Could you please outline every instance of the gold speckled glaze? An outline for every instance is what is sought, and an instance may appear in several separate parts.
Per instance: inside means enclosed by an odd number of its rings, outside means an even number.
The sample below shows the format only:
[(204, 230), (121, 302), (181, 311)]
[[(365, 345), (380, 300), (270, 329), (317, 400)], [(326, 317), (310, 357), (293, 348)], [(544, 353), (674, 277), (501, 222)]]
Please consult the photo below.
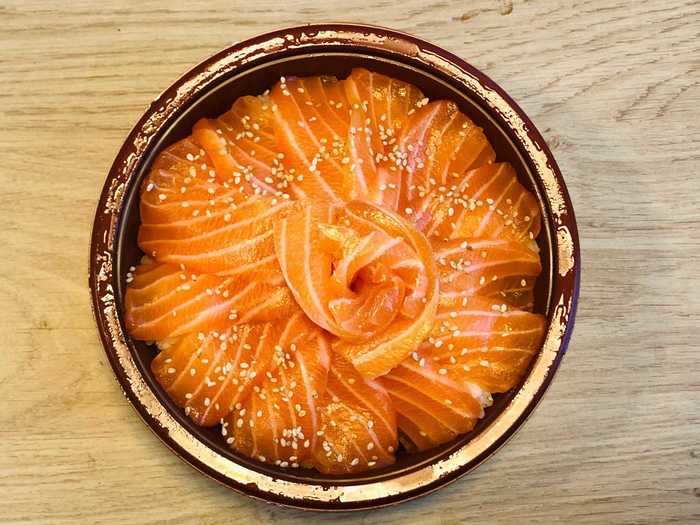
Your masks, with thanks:
[[(528, 416), (548, 386), (565, 350), (572, 328), (577, 298), (579, 273), (578, 241), (573, 213), (563, 182), (551, 154), (534, 126), (508, 96), (489, 79), (458, 58), (432, 45), (410, 36), (381, 28), (341, 24), (302, 27), (279, 31), (235, 45), (197, 67), (180, 79), (154, 102), (126, 141), (110, 172), (97, 210), (91, 247), (90, 280), (94, 311), (107, 354), (126, 395), (152, 429), (179, 455), (200, 470), (221, 482), (249, 495), (285, 505), (322, 510), (346, 510), (376, 507), (395, 503), (428, 493), (456, 479), (479, 464), (502, 445)], [(247, 466), (219, 453), (190, 432), (167, 409), (145, 379), (134, 359), (133, 348), (124, 332), (114, 291), (119, 276), (115, 275), (116, 237), (126, 188), (134, 184), (137, 166), (161, 129), (181, 107), (219, 79), (246, 64), (262, 60), (273, 60), (289, 50), (320, 52), (333, 48), (361, 49), (366, 55), (374, 50), (415, 67), (449, 76), (466, 91), (483, 102), (492, 116), (505, 124), (525, 157), (541, 190), (543, 217), (549, 223), (554, 282), (549, 297), (549, 325), (543, 346), (522, 386), (505, 409), (494, 418), (486, 428), (460, 448), (416, 469), (406, 469), (376, 481), (369, 477), (352, 484), (334, 484), (333, 479), (301, 482), (278, 478)]]

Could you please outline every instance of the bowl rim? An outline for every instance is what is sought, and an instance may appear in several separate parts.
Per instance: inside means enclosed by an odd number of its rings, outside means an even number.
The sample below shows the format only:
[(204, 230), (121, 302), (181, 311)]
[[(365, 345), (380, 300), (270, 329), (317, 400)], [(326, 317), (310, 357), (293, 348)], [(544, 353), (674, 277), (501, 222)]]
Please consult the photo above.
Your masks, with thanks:
[[(333, 24), (312, 24), (274, 30), (232, 45), (195, 66), (168, 87), (147, 109), (122, 145), (105, 182), (96, 211), (91, 240), (89, 267), (89, 285), (93, 311), (105, 352), (126, 397), (152, 431), (179, 457), (206, 475), (243, 494), (269, 502), (307, 510), (362, 510), (387, 506), (428, 494), (466, 474), (498, 450), (522, 425), (537, 405), (551, 382), (565, 353), (572, 333), (580, 283), (580, 248), (573, 208), (558, 166), (540, 133), (518, 105), (491, 79), (459, 57), (437, 46), (411, 35), (383, 27), (360, 24), (337, 23)], [(124, 195), (134, 180), (139, 163), (160, 130), (176, 117), (178, 110), (226, 75), (252, 63), (271, 61), (289, 52), (317, 52), (328, 47), (393, 57), (430, 72), (436, 70), (453, 78), (506, 124), (533, 168), (532, 175), (540, 182), (548, 212), (543, 214), (552, 231), (551, 242), (553, 283), (549, 306), (552, 310), (543, 346), (522, 386), (506, 408), (478, 435), (448, 456), (408, 473), (400, 473), (394, 478), (351, 485), (335, 485), (331, 482), (301, 483), (273, 477), (221, 456), (185, 429), (158, 400), (143, 378), (132, 356), (119, 313), (121, 305), (115, 303), (115, 258), (118, 251), (116, 242)]]

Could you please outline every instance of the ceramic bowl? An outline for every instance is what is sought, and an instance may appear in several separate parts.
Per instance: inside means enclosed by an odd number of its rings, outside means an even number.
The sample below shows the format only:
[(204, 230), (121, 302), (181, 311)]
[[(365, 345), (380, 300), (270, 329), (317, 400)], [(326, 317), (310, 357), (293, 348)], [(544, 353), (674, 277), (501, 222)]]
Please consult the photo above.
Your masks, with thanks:
[[(95, 315), (105, 351), (128, 400), (158, 437), (179, 456), (205, 474), (242, 493), (271, 502), (307, 509), (331, 511), (374, 508), (408, 500), (434, 491), (470, 471), (501, 447), (530, 415), (550, 383), (565, 352), (573, 327), (580, 271), (579, 245), (573, 210), (557, 164), (539, 132), (527, 116), (496, 83), (457, 56), (413, 36), (382, 28), (349, 24), (301, 26), (268, 33), (231, 46), (190, 70), (154, 101), (130, 133), (110, 170), (98, 205), (92, 237), (89, 282)], [(508, 394), (500, 395), (474, 430), (436, 449), (418, 454), (399, 453), (395, 465), (363, 474), (334, 477), (303, 469), (289, 471), (248, 459), (227, 448), (217, 430), (195, 426), (161, 389), (149, 370), (155, 349), (126, 336), (122, 312), (126, 272), (142, 255), (135, 242), (139, 223), (138, 189), (158, 151), (189, 134), (193, 124), (201, 117), (214, 117), (226, 111), (238, 96), (261, 93), (283, 76), (328, 74), (343, 77), (358, 65), (416, 84), (430, 99), (451, 99), (483, 129), (496, 151), (498, 160), (512, 162), (523, 184), (538, 197), (543, 217), (543, 230), (538, 239), (544, 269), (537, 286), (535, 309), (547, 316), (546, 340), (521, 385)]]

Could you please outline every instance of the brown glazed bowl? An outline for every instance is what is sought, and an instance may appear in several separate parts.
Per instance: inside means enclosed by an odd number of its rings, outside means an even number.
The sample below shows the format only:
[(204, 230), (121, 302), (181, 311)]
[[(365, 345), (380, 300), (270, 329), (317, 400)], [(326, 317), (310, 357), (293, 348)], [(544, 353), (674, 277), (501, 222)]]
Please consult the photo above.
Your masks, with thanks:
[[(271, 502), (300, 508), (331, 511), (375, 508), (408, 500), (434, 491), (475, 468), (508, 440), (534, 409), (553, 378), (566, 349), (572, 331), (578, 292), (580, 269), (578, 237), (572, 207), (557, 165), (537, 128), (503, 90), (481, 72), (449, 52), (417, 38), (388, 29), (350, 24), (309, 25), (276, 31), (238, 43), (193, 68), (154, 101), (128, 136), (111, 168), (98, 204), (92, 236), (89, 283), (94, 311), (105, 351), (127, 398), (158, 437), (179, 456), (205, 474), (242, 493)], [(188, 135), (194, 123), (201, 117), (214, 117), (226, 111), (238, 96), (263, 92), (282, 76), (329, 74), (344, 77), (357, 65), (416, 84), (430, 99), (451, 99), (486, 132), (501, 161), (511, 161), (524, 184), (538, 197), (545, 224), (539, 240), (544, 270), (537, 284), (536, 310), (548, 316), (546, 339), (521, 387), (498, 397), (474, 430), (438, 448), (419, 454), (399, 453), (396, 465), (358, 475), (331, 477), (308, 470), (285, 470), (240, 456), (224, 445), (217, 430), (197, 427), (175, 406), (155, 381), (149, 366), (156, 350), (125, 335), (122, 309), (126, 272), (142, 256), (135, 241), (139, 223), (138, 188), (156, 154), (166, 146)]]

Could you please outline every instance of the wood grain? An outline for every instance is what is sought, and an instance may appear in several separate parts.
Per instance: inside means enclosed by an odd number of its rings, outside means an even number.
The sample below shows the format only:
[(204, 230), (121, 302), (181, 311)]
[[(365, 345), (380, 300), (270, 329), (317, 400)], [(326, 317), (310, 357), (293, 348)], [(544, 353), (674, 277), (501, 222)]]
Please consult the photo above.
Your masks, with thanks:
[(318, 523), (329, 517), (275, 508), (234, 494), (184, 465), (148, 432), (121, 394), (100, 346), (90, 310), (87, 286), (88, 239), (97, 197), (113, 157), (139, 115), (156, 95), (192, 65), (232, 42), (276, 27), (313, 21), (346, 20), (385, 25), (422, 36), (464, 57), (498, 81), (523, 107), (550, 142), (569, 186), (578, 217), (584, 259), (583, 285), (575, 334), (560, 374), (531, 421), (508, 446), (472, 475), (429, 497), (391, 509), (334, 517), (335, 523), (496, 523), (543, 522), (632, 523), (700, 520), (700, 374), (697, 330), (700, 325), (700, 111), (700, 6), (696, 0), (650, 1), (545, 1), (345, 0), (329, 11), (329, 3), (300, 0), (237, 2), (191, 0), (187, 2), (4, 1), (0, 2), (0, 247), (0, 399), (0, 521), (48, 523)]

